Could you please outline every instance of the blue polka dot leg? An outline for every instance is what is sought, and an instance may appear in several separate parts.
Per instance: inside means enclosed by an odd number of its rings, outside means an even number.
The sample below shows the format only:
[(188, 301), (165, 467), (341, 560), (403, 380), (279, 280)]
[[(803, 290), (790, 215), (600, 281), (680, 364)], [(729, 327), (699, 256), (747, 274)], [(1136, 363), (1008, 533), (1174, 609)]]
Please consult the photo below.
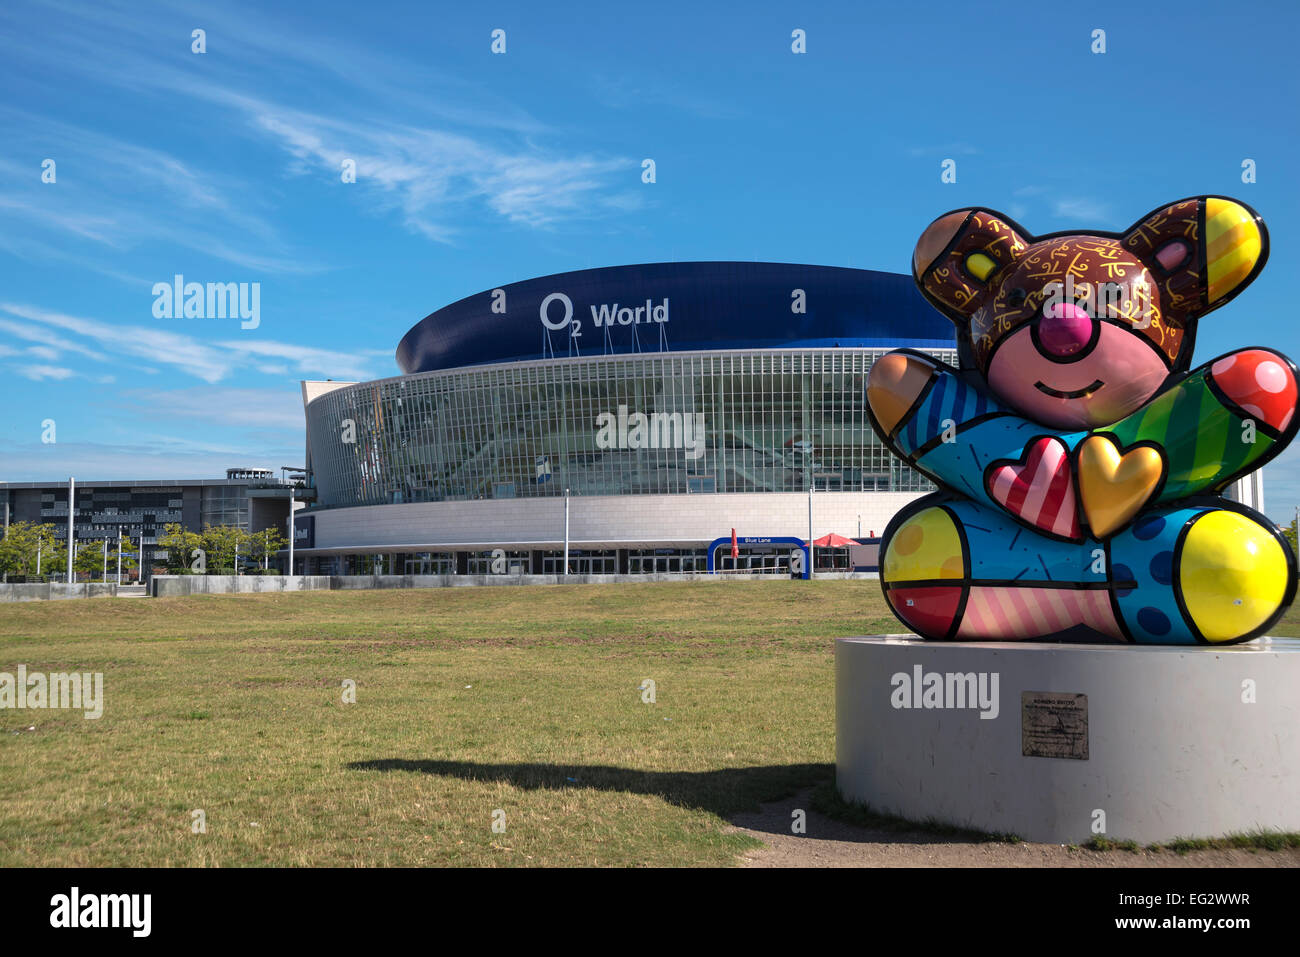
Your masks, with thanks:
[(1167, 644), (1197, 644), (1197, 638), (1186, 622), (1174, 588), (1174, 554), (1179, 535), (1188, 522), (1206, 511), (1206, 507), (1183, 507), (1156, 511), (1140, 517), (1131, 527), (1115, 536), (1110, 542), (1110, 570), (1115, 605), (1122, 625), (1136, 643)]

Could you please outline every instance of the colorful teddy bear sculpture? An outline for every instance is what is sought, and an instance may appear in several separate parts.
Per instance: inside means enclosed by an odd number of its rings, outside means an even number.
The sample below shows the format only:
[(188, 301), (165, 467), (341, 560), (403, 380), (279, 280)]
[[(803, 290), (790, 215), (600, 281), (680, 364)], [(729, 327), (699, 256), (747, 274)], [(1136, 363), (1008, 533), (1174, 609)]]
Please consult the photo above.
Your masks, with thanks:
[(1234, 351), (1188, 372), (1198, 318), (1230, 301), (1257, 277), (1268, 257), (1268, 231), (1255, 211), (1233, 199), (1202, 195), (1162, 206), (1121, 234), (1068, 232), (1034, 237), (1002, 213), (973, 207), (941, 215), (920, 236), (913, 258), (914, 277), (925, 298), (957, 325), (960, 370), (911, 349), (891, 352), (873, 364), (867, 384), (872, 426), (891, 451), (942, 488), (902, 509), (881, 539), (881, 580), (890, 607), (908, 627), (925, 638), (953, 640), (1107, 640), (1162, 644), (1231, 644), (1259, 636), (1276, 622), (1296, 591), (1296, 557), (1276, 526), (1259, 513), (1221, 497), (1226, 486), (1275, 457), (1297, 432), (1297, 369), (1289, 358), (1263, 347)]

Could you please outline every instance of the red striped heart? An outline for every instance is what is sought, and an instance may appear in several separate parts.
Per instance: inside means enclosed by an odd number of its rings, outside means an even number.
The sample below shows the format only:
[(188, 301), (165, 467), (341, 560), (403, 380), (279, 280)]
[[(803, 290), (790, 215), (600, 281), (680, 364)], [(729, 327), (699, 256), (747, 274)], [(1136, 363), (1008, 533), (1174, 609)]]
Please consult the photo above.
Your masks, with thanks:
[(1021, 462), (995, 463), (986, 474), (987, 491), (992, 498), (1018, 518), (1055, 536), (1071, 539), (1081, 538), (1076, 506), (1076, 499), (1067, 448), (1058, 438), (1045, 436), (1034, 440), (1026, 446)]

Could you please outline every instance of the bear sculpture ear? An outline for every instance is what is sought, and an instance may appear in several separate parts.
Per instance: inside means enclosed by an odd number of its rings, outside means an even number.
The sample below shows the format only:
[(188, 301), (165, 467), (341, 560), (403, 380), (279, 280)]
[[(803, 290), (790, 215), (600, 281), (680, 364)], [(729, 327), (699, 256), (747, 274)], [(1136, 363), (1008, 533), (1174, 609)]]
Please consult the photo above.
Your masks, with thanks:
[(1015, 263), (1027, 248), (1028, 242), (1012, 221), (1001, 213), (983, 208), (972, 208), (955, 211), (941, 216), (929, 225), (918, 240), (913, 257), (914, 278), (924, 295), (959, 327), (964, 327), (969, 319), (983, 304), (985, 295), (1007, 267)]
[(1121, 244), (1144, 262), (1159, 287), (1162, 311), (1167, 318), (1184, 325), (1230, 301), (1257, 277), (1267, 260), (1269, 248), (1268, 232), (1260, 216), (1246, 204), (1226, 197), (1200, 195), (1163, 206), (1138, 220), (1121, 238)]

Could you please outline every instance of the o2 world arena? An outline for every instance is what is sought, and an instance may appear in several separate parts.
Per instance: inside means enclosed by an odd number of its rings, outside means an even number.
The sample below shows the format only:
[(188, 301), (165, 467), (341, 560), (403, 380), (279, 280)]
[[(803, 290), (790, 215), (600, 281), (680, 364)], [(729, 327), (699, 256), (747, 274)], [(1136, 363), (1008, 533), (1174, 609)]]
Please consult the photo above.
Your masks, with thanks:
[[(910, 276), (846, 268), (747, 262), (700, 262), (633, 265), (568, 272), (507, 285), (464, 298), (423, 318), (396, 348), (400, 376), (362, 383), (304, 382), (308, 468), (316, 499), (295, 517), (296, 571), (314, 574), (633, 574), (749, 570), (801, 574), (803, 542), (832, 533), (852, 539), (877, 535), (901, 506), (934, 487), (894, 459), (876, 439), (868, 420), (865, 385), (872, 362), (893, 347), (910, 346), (956, 362), (953, 326), (921, 298)], [(731, 529), (736, 529), (738, 557), (732, 558)]]

